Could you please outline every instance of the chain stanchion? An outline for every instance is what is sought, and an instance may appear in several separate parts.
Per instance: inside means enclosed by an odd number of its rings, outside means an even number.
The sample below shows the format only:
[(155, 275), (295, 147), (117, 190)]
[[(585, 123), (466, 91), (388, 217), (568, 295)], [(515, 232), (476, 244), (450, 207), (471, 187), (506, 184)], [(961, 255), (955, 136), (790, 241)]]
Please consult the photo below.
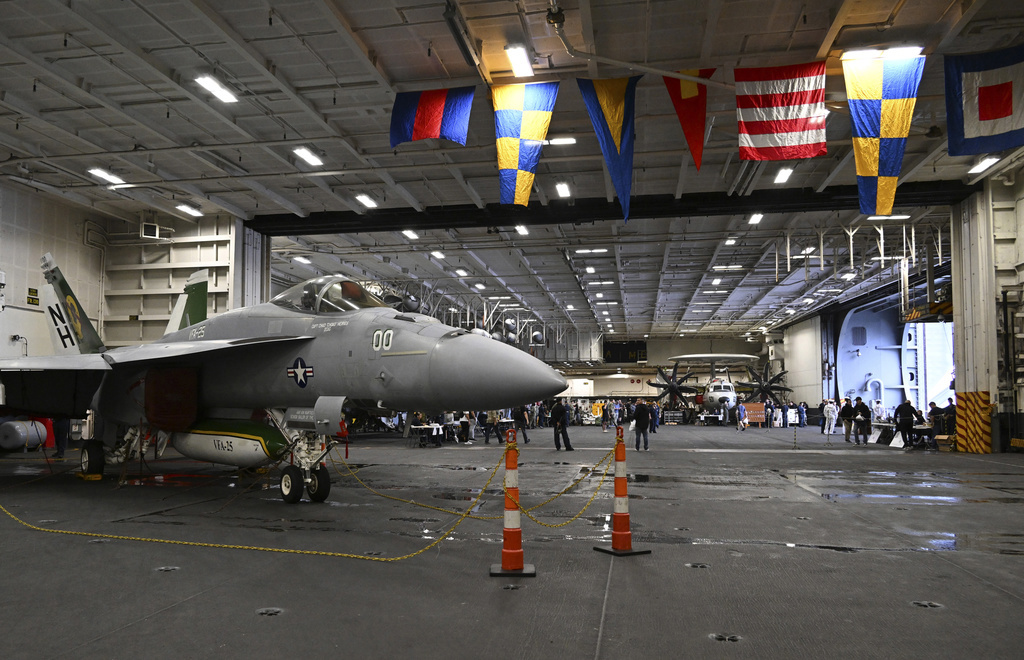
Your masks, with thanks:
[(594, 550), (618, 556), (627, 556), (645, 554), (650, 554), (652, 550), (632, 550), (631, 535), (628, 505), (626, 462), (626, 449), (623, 436), (623, 426), (616, 426), (615, 462), (614, 485), (614, 505), (612, 517), (612, 548), (594, 546)]
[(505, 499), (502, 559), (501, 564), (491, 564), (490, 577), (536, 577), (535, 565), (524, 563), (524, 554), (522, 548), (521, 516), (519, 506), (518, 462), (519, 452), (516, 440), (516, 431), (512, 428), (506, 433), (504, 487)]

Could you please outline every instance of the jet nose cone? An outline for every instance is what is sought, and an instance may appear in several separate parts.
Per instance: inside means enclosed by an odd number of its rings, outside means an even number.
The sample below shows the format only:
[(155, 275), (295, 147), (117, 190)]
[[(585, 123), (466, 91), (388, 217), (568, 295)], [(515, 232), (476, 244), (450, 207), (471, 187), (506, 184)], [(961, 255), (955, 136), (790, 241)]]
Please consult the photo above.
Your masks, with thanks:
[(430, 385), (434, 393), (445, 401), (444, 408), (476, 410), (502, 408), (537, 401), (554, 396), (564, 391), (569, 386), (563, 377), (541, 361), (522, 351), (489, 338), (471, 334), (465, 334), (440, 340), (431, 355), (430, 372)]

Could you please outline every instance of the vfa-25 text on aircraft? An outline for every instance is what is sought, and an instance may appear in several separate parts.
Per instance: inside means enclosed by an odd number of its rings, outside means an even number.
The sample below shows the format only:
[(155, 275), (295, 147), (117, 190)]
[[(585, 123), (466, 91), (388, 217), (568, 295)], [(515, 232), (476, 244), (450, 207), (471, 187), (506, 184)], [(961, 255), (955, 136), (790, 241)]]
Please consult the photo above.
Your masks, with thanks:
[(96, 413), (97, 438), (82, 450), (83, 472), (101, 472), (105, 461), (118, 462), (149, 442), (169, 443), (187, 457), (246, 468), (260, 466), (292, 454), (280, 480), (285, 501), (299, 501), (304, 484), (312, 500), (323, 501), (331, 489), (323, 460), (343, 426), (346, 406), (404, 411), (479, 410), (502, 408), (552, 397), (567, 388), (565, 379), (541, 361), (516, 348), (420, 314), (396, 311), (355, 282), (340, 276), (315, 278), (290, 288), (267, 303), (228, 312), (168, 334), (153, 344), (111, 349), (100, 353), (0, 360), (0, 375), (7, 407), (51, 416), (83, 417), (90, 408)]

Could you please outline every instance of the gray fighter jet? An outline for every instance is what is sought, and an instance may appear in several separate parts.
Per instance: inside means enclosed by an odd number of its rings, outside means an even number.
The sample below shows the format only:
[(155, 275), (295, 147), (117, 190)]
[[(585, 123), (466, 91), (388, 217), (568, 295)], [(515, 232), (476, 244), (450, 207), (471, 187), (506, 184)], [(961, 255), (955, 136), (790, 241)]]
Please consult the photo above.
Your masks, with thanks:
[(331, 485), (323, 460), (343, 432), (346, 408), (407, 411), (487, 410), (529, 403), (556, 395), (568, 387), (564, 378), (541, 361), (520, 350), (420, 314), (395, 311), (356, 282), (340, 276), (315, 278), (290, 288), (267, 303), (231, 311), (168, 334), (153, 344), (112, 349), (100, 353), (0, 360), (0, 375), (6, 407), (49, 416), (83, 417), (90, 408), (97, 414), (97, 437), (82, 450), (82, 472), (101, 473), (105, 464), (122, 462), (156, 442), (158, 447), (169, 442), (187, 457), (246, 468), (261, 466), (288, 457), (281, 478), (282, 497), (289, 502), (299, 501), (304, 486), (313, 501), (325, 500)]

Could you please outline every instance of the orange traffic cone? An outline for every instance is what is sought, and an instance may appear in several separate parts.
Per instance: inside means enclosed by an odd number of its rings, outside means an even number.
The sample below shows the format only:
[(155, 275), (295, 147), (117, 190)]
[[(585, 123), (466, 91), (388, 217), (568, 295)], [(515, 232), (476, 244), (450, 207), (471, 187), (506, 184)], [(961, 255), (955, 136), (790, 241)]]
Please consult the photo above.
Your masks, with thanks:
[(594, 546), (594, 550), (618, 556), (624, 556), (644, 554), (650, 554), (652, 550), (633, 550), (631, 544), (631, 535), (628, 505), (626, 466), (626, 450), (624, 442), (622, 426), (616, 426), (614, 489), (614, 505), (612, 517), (612, 548)]
[(519, 508), (518, 465), (519, 452), (516, 441), (516, 431), (512, 428), (506, 433), (505, 456), (506, 460), (504, 482), (505, 502), (502, 558), (501, 564), (491, 564), (490, 577), (536, 577), (536, 570), (533, 564), (524, 564), (524, 554), (522, 548), (521, 517)]

